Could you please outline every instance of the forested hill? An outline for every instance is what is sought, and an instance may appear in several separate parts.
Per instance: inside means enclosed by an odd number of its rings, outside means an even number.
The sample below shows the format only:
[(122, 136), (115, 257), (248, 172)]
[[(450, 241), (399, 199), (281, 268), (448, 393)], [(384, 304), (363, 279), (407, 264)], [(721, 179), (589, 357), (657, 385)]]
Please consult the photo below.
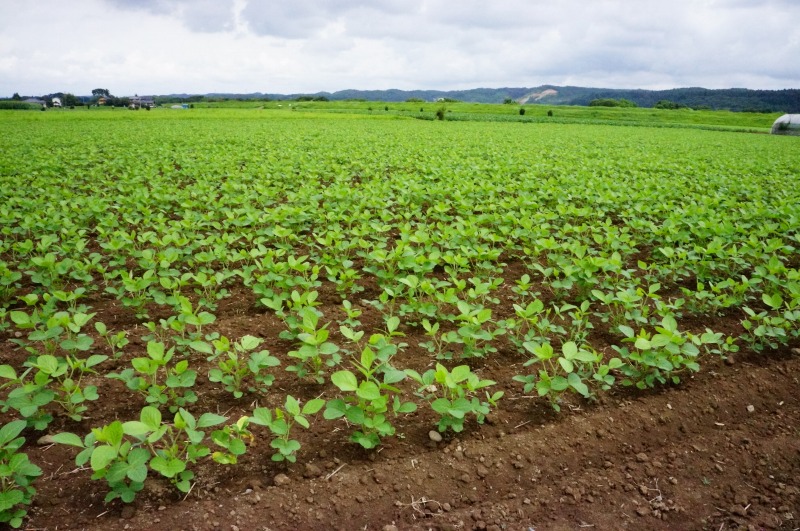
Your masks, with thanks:
[(310, 94), (275, 94), (263, 93), (241, 94), (208, 94), (209, 97), (224, 97), (240, 99), (262, 98), (279, 99), (295, 99), (299, 97), (322, 97), (332, 100), (360, 99), (374, 101), (400, 102), (415, 98), (431, 102), (441, 98), (483, 103), (502, 103), (510, 99), (520, 103), (537, 103), (553, 105), (588, 105), (592, 100), (608, 98), (629, 100), (641, 107), (651, 107), (661, 100), (668, 100), (683, 106), (694, 108), (725, 109), (738, 111), (789, 112), (795, 113), (800, 112), (800, 89), (771, 90), (680, 88), (667, 90), (613, 89), (545, 85), (531, 88), (481, 88), (452, 91), (422, 90), (344, 90), (331, 93), (321, 92)]

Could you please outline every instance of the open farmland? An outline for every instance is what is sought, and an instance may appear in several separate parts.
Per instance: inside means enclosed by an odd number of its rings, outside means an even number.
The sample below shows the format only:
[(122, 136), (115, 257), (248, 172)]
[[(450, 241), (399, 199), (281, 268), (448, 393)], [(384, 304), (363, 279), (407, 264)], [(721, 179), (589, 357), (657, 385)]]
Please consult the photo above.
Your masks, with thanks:
[[(800, 185), (800, 144), (793, 138), (691, 129), (569, 124), (452, 122), (247, 109), (197, 109), (183, 113), (157, 109), (152, 112), (3, 113), (0, 117), (0, 397), (4, 404), (1, 458), (24, 452), (43, 473), (28, 468), (36, 496), (7, 494), (24, 479), (2, 472), (6, 519), (27, 509), (22, 525), (38, 529), (376, 529), (395, 524), (400, 529), (747, 529), (800, 527)], [(26, 444), (13, 449), (17, 430)]]

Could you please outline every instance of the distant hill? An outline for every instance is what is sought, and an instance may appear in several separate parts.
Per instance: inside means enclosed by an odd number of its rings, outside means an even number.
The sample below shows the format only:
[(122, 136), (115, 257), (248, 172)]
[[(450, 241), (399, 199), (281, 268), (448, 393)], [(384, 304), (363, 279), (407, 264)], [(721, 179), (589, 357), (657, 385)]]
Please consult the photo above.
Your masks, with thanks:
[[(205, 94), (210, 98), (290, 100), (305, 96), (324, 97), (332, 101), (352, 99), (375, 101), (400, 102), (413, 98), (432, 101), (442, 98), (481, 103), (502, 103), (510, 98), (520, 104), (577, 105), (586, 106), (591, 100), (607, 98), (629, 100), (641, 107), (653, 107), (659, 100), (667, 100), (693, 108), (725, 109), (735, 111), (800, 113), (800, 89), (770, 90), (755, 90), (739, 88), (725, 89), (708, 89), (696, 87), (664, 90), (618, 89), (594, 88), (567, 86), (543, 85), (531, 88), (480, 88), (451, 91), (423, 90), (357, 90), (353, 89), (341, 91), (295, 94), (259, 93), (241, 94), (221, 93)], [(172, 97), (189, 98), (189, 94), (174, 94), (162, 97), (167, 98)]]

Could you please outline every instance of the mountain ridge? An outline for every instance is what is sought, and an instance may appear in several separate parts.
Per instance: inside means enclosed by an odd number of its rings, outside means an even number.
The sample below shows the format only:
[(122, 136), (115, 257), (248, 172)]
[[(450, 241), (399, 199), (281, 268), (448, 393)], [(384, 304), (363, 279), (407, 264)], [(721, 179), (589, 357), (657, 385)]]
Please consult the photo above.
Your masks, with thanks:
[[(461, 90), (403, 90), (399, 89), (371, 90), (348, 89), (333, 92), (297, 93), (284, 94), (278, 93), (208, 93), (203, 96), (210, 98), (290, 100), (305, 97), (326, 98), (332, 101), (357, 100), (400, 102), (415, 98), (427, 101), (435, 101), (439, 99), (450, 99), (473, 103), (502, 103), (509, 100), (522, 104), (575, 105), (588, 105), (593, 99), (627, 99), (642, 107), (652, 107), (662, 99), (692, 108), (703, 108), (758, 112), (800, 112), (800, 89), (766, 90), (738, 88), (720, 89), (708, 89), (700, 87), (690, 87), (660, 90), (634, 89), (616, 89), (570, 86), (542, 85), (537, 87), (510, 87), (492, 88), (484, 87)], [(189, 98), (191, 94), (171, 94), (158, 97)]]

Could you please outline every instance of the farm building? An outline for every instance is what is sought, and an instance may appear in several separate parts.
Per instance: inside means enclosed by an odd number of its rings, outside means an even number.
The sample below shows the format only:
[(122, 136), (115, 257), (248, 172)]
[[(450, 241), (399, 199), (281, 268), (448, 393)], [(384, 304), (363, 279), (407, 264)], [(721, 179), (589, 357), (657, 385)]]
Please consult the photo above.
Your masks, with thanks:
[(130, 108), (134, 109), (145, 108), (151, 108), (155, 107), (154, 97), (148, 96), (137, 96), (139, 95), (130, 98)]
[(795, 135), (800, 136), (800, 114), (785, 114), (777, 119), (774, 123), (771, 130), (771, 134)]

